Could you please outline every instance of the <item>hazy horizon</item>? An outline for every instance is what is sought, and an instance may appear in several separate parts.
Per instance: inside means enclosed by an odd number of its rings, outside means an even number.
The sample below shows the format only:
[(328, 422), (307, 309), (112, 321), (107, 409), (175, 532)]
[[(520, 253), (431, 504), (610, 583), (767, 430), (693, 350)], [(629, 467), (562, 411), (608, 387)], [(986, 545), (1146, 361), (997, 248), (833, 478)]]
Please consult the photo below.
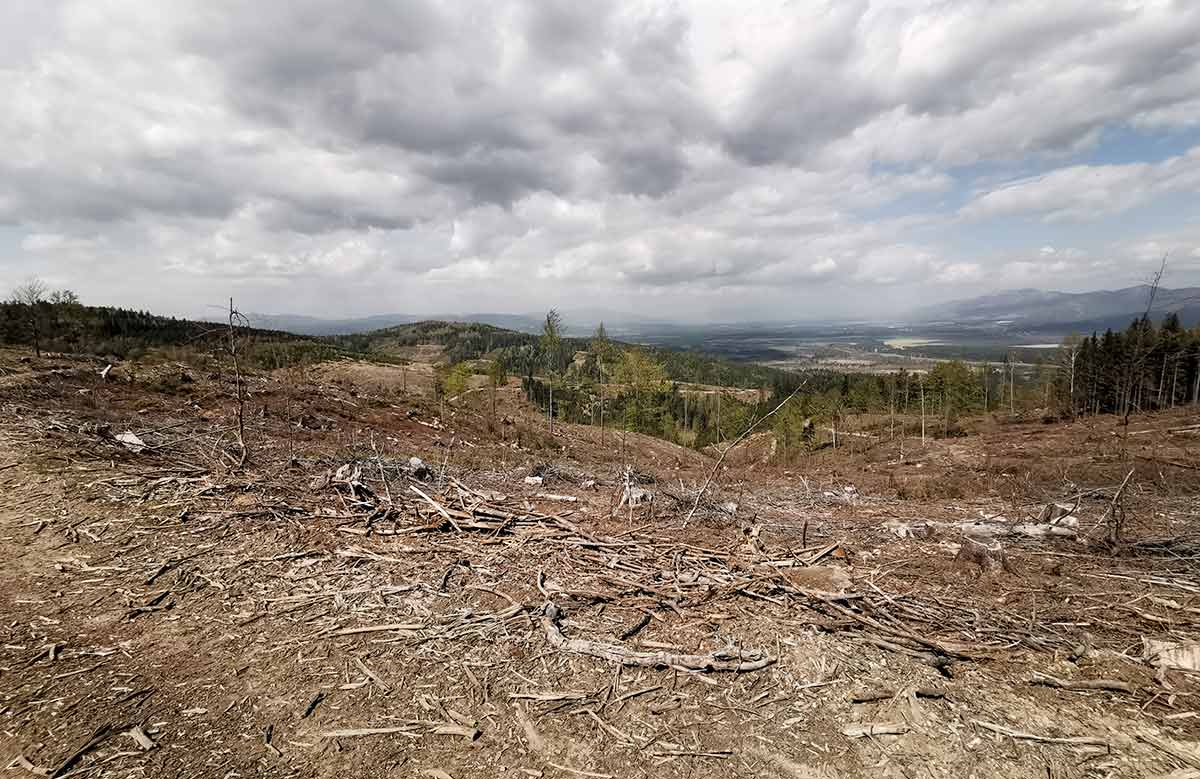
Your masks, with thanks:
[(0, 126), (0, 294), (32, 275), (77, 291), (85, 301), (196, 316), (233, 298), (246, 311), (339, 319), (375, 315), (607, 309), (662, 321), (797, 321), (892, 318), (925, 305), (1015, 288), (1079, 292), (1143, 284), (1169, 253), (1165, 287), (1200, 286), (1200, 5), (1182, 0), (1026, 2), (895, 0), (717, 5), (697, 2), (582, 3), (522, 0), (475, 5), (420, 0), (258, 3), (107, 0), (10, 0), (0, 12), (0, 84), (9, 98)]

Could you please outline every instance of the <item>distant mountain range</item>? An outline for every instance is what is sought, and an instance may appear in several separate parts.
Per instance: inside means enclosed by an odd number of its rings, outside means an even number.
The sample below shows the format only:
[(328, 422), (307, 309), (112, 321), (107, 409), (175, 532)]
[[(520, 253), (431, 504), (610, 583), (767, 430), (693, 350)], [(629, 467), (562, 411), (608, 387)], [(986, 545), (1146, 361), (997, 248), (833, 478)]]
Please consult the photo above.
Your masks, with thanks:
[[(1056, 331), (1065, 330), (1084, 331), (1123, 328), (1145, 312), (1150, 292), (1148, 284), (1123, 289), (1073, 293), (1027, 289), (1012, 290), (926, 307), (915, 312), (914, 317), (921, 321), (949, 321), (966, 324), (991, 325), (1006, 329), (1019, 328), (1034, 331)], [(1200, 323), (1200, 286), (1176, 289), (1158, 288), (1151, 311), (1152, 319), (1160, 319), (1169, 313), (1177, 313), (1186, 327)]]
[[(545, 314), (467, 313), (444, 313), (420, 315), (398, 313), (352, 318), (328, 319), (296, 314), (271, 314), (254, 313), (247, 315), (253, 327), (316, 336), (362, 333), (422, 321), (474, 322), (526, 333), (541, 333)], [(602, 309), (561, 310), (566, 336), (589, 336), (602, 321), (610, 335), (617, 336), (623, 333), (657, 326), (668, 327), (669, 323), (656, 321), (630, 314)]]
[[(1057, 333), (1101, 331), (1108, 328), (1122, 329), (1145, 311), (1150, 287), (1143, 285), (1116, 290), (1070, 293), (1032, 289), (1011, 290), (921, 308), (913, 313), (910, 321), (925, 323), (952, 323), (991, 330)], [(249, 314), (252, 327), (316, 336), (362, 333), (422, 321), (476, 322), (525, 333), (540, 333), (545, 314), (482, 313), (443, 313), (419, 315), (401, 313), (330, 319), (294, 314)], [(601, 321), (613, 337), (634, 337), (637, 341), (649, 335), (694, 330), (697, 326), (597, 308), (561, 310), (567, 335), (578, 337), (590, 335)], [(1160, 319), (1171, 311), (1178, 314), (1186, 327), (1200, 324), (1200, 287), (1157, 290), (1151, 318)]]

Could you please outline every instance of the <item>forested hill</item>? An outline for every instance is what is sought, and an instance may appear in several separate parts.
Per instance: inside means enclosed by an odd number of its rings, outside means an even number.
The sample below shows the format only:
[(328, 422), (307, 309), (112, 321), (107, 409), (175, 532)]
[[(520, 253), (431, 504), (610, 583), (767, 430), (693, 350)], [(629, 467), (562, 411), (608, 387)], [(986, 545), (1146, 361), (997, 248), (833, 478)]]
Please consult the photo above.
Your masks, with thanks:
[[(0, 343), (30, 346), (46, 351), (96, 355), (101, 357), (122, 359), (137, 356), (151, 349), (170, 347), (185, 347), (201, 350), (225, 349), (229, 335), (228, 323), (203, 322), (162, 316), (143, 311), (79, 304), (72, 295), (69, 300), (57, 302), (45, 300), (32, 305), (10, 301), (0, 303)], [(337, 346), (325, 340), (278, 331), (237, 327), (239, 348), (252, 364), (268, 368), (293, 363), (301, 359), (322, 359), (337, 356), (342, 352)]]
[[(504, 360), (509, 370), (526, 374), (540, 373), (546, 365), (539, 336), (484, 324), (426, 321), (346, 336), (305, 336), (282, 331), (238, 327), (240, 347), (253, 364), (267, 368), (340, 356), (363, 356), (393, 362), (404, 347), (433, 344), (442, 348), (442, 360), (451, 364), (488, 357)], [(164, 347), (223, 348), (228, 335), (228, 323), (214, 323), (167, 317), (129, 309), (83, 305), (71, 299), (67, 302), (43, 301), (33, 306), (14, 302), (0, 303), (0, 343), (35, 346), (47, 351), (79, 353), (118, 358), (136, 356), (149, 349)], [(661, 365), (670, 380), (748, 388), (776, 387), (796, 382), (795, 374), (754, 364), (717, 359), (700, 353), (648, 347), (642, 350)], [(568, 355), (593, 348), (590, 339), (562, 338), (562, 349)], [(613, 341), (610, 346), (618, 352), (640, 347)]]
[[(503, 359), (510, 370), (525, 375), (539, 374), (547, 363), (540, 336), (479, 323), (426, 321), (383, 329), (361, 334), (334, 336), (330, 340), (343, 349), (361, 353), (390, 354), (404, 348), (432, 344), (442, 347), (445, 360), (450, 363), (486, 358)], [(661, 365), (667, 378), (673, 381), (756, 389), (793, 385), (797, 379), (794, 373), (747, 362), (724, 360), (699, 352), (639, 346), (618, 341), (608, 341), (609, 346), (616, 351), (638, 349)], [(593, 352), (596, 347), (595, 339), (562, 337), (562, 351), (567, 357), (578, 352)]]

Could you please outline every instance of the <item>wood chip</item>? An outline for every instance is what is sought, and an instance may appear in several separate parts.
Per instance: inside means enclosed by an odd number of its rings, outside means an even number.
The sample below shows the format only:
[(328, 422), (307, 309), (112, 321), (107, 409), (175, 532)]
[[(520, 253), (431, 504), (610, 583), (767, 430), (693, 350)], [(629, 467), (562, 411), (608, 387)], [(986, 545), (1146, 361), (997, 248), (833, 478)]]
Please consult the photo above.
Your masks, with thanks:
[(149, 735), (144, 730), (141, 726), (136, 726), (126, 732), (126, 735), (132, 738), (141, 749), (148, 751), (154, 749), (157, 745)]

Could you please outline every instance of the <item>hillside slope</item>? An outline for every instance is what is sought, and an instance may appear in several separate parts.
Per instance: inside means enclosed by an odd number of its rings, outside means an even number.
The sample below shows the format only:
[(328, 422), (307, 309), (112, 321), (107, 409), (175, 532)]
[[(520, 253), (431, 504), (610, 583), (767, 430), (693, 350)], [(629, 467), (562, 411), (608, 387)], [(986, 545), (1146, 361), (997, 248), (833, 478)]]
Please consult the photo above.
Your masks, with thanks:
[[(121, 380), (101, 382), (88, 361), (1, 350), (0, 360), (0, 601), (1, 759), (30, 775), (383, 777), (388, 776), (696, 777), (1056, 777), (1169, 775), (1196, 748), (1195, 675), (1164, 667), (1163, 653), (1142, 657), (1143, 639), (1173, 644), (1196, 636), (1195, 476), (1161, 461), (1193, 446), (1184, 414), (1137, 419), (1123, 444), (1114, 418), (1067, 425), (1005, 424), (959, 440), (911, 445), (904, 463), (879, 447), (814, 456), (796, 473), (763, 465), (727, 468), (699, 495), (714, 462), (699, 453), (619, 431), (563, 426), (552, 438), (515, 388), (505, 390), (495, 419), (478, 393), (439, 409), (405, 380), (407, 368), (336, 363), (249, 376), (246, 467), (236, 465), (236, 406), (227, 376), (206, 375), (175, 389), (154, 380), (157, 366), (123, 365)], [(1022, 535), (1049, 497), (1074, 505), (1079, 535)], [(1123, 502), (1127, 550), (1118, 554), (1080, 538), (1103, 538), (1117, 483), (1133, 469)], [(1008, 565), (986, 570), (959, 555), (970, 537), (1001, 540)], [(621, 506), (627, 483), (649, 498)]]

